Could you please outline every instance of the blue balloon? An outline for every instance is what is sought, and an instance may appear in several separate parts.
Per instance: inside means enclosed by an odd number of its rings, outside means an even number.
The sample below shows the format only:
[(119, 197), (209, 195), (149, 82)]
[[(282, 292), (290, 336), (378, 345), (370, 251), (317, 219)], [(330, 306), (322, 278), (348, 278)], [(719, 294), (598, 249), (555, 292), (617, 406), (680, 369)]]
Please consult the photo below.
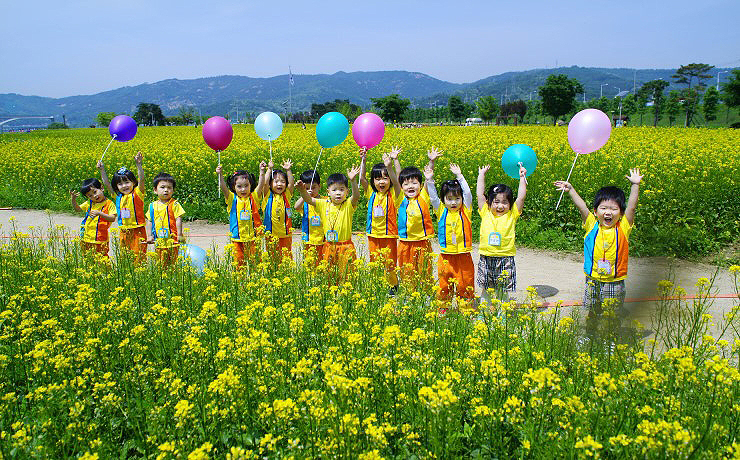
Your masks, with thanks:
[(280, 117), (276, 114), (272, 112), (263, 112), (255, 118), (254, 127), (258, 136), (264, 140), (268, 140), (268, 141), (277, 139), (281, 134), (283, 127), (283, 123)]
[(345, 116), (338, 112), (328, 112), (321, 117), (316, 126), (316, 136), (320, 145), (325, 148), (330, 148), (341, 144), (345, 139), (349, 132), (349, 122)]
[(204, 269), (207, 258), (206, 251), (200, 247), (189, 244), (181, 244), (180, 247), (185, 263), (190, 265), (195, 268), (198, 274), (202, 274)]
[(502, 157), (502, 168), (507, 175), (518, 180), (519, 176), (519, 162), (527, 170), (526, 176), (530, 176), (536, 168), (537, 164), (537, 156), (533, 149), (527, 145), (523, 144), (515, 144), (507, 148)]

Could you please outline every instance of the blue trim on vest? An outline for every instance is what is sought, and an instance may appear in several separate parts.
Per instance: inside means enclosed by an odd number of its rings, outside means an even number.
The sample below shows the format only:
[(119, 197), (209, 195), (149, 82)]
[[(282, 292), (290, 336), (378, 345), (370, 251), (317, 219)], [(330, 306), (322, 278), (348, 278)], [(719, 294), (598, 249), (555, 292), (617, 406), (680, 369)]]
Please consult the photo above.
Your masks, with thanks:
[(119, 226), (122, 225), (121, 204), (121, 199), (123, 195), (119, 192), (116, 197), (116, 199), (115, 203), (118, 214), (117, 218), (117, 222)]
[[(368, 202), (366, 222), (366, 233), (371, 236), (372, 233), (372, 211), (374, 204), (376, 193), (374, 190)], [(387, 214), (386, 217), (387, 220)], [(387, 229), (386, 232), (387, 234)]]
[(438, 221), (439, 244), (441, 248), (447, 248), (446, 227), (446, 220), (448, 213), (448, 209), (444, 207), (444, 210)]
[[(424, 231), (424, 235), (427, 236), (426, 226), (425, 223), (423, 209), (418, 199), (417, 198), (416, 202), (419, 208), (421, 216), (422, 222), (422, 227)], [(429, 212), (430, 214), (432, 213), (430, 212)]]
[(407, 223), (407, 211), (409, 200), (405, 196), (398, 209), (398, 230), (400, 238), (408, 238)]
[(302, 240), (307, 243), (310, 239), (310, 219), (308, 215), (309, 213), (309, 206), (304, 200), (303, 206), (302, 229), (303, 233)]
[(594, 257), (595, 243), (596, 237), (599, 231), (599, 225), (598, 220), (592, 229), (586, 236), (584, 239), (584, 271), (587, 275), (591, 276), (593, 269)]
[(264, 214), (266, 218), (264, 223), (266, 231), (272, 232), (272, 209), (273, 195), (271, 191), (268, 197), (268, 202)]
[(154, 209), (153, 204), (155, 203), (150, 203), (149, 213), (150, 213), (151, 230), (153, 238), (153, 239), (157, 239), (156, 224), (154, 217)]
[[(86, 222), (89, 217), (92, 206), (92, 200), (89, 200), (89, 204), (84, 218), (83, 219), (81, 223), (80, 232), (80, 238), (84, 238), (85, 229), (86, 225)], [(97, 236), (97, 229), (96, 231), (96, 238)], [(97, 237), (96, 240), (97, 242)]]
[[(239, 233), (238, 206), (238, 202), (236, 194), (233, 194), (233, 199), (229, 219), (230, 224), (231, 238), (235, 239), (239, 239), (240, 236)], [(251, 208), (250, 211), (251, 214)]]

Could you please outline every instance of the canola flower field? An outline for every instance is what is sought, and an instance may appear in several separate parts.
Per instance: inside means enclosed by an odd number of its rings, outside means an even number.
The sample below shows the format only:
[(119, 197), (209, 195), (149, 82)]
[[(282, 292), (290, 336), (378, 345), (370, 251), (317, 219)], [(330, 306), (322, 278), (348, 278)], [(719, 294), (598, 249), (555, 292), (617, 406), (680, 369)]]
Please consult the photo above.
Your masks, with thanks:
[[(579, 157), (571, 181), (588, 203), (598, 188), (615, 183), (629, 192), (625, 176), (630, 168), (639, 167), (644, 176), (630, 253), (640, 256), (669, 255), (688, 257), (708, 254), (740, 239), (740, 134), (734, 129), (630, 128), (614, 129), (607, 145), (597, 152)], [(551, 183), (567, 177), (574, 155), (567, 142), (567, 127), (529, 126), (508, 127), (476, 126), (472, 127), (431, 127), (407, 129), (388, 128), (383, 142), (369, 152), (368, 165), (380, 161), (381, 153), (398, 144), (403, 150), (400, 164), (424, 167), (427, 149), (435, 145), (445, 152), (435, 172), (440, 181), (450, 175), (447, 167), (452, 161), (459, 164), (470, 185), (475, 183), (478, 166), (487, 163), (494, 165), (488, 176), (489, 185), (495, 180), (516, 187), (516, 182), (504, 175), (499, 163), (504, 150), (513, 143), (528, 143), (538, 154), (538, 167), (530, 178), (525, 211), (517, 227), (517, 244), (537, 247), (579, 250), (583, 236), (578, 213), (566, 195), (558, 211), (554, 209), (559, 195)], [(0, 177), (0, 206), (60, 209), (68, 210), (68, 189), (77, 189), (83, 179), (99, 175), (95, 166), (110, 138), (106, 129), (81, 129), (0, 135)], [(218, 156), (203, 143), (200, 127), (141, 127), (135, 139), (126, 143), (114, 142), (104, 159), (109, 173), (124, 165), (134, 170), (133, 155), (138, 151), (145, 153), (144, 167), (149, 179), (162, 170), (169, 172), (178, 180), (176, 194), (190, 217), (227, 222), (224, 203), (218, 196), (215, 172)], [(286, 125), (282, 135), (272, 144), (275, 163), (291, 157), (296, 175), (314, 167), (320, 148), (315, 139), (315, 128)], [(221, 155), (225, 172), (244, 169), (257, 174), (259, 161), (269, 158), (269, 146), (256, 135), (251, 125), (235, 125), (233, 142)], [(332, 172), (346, 171), (351, 164), (360, 162), (351, 134), (339, 147), (325, 150), (318, 168), (324, 179)], [(364, 213), (356, 212), (354, 230), (363, 230)], [(480, 220), (476, 213), (473, 226), (476, 231)]]
[[(316, 268), (309, 255), (303, 267), (288, 259), (275, 268), (266, 257), (256, 265), (234, 271), (229, 255), (213, 255), (202, 275), (182, 264), (163, 271), (153, 260), (137, 266), (116, 248), (116, 263), (81, 254), (77, 241), (63, 238), (64, 227), (30, 235), (4, 228), (11, 237), (0, 248), (0, 458), (363, 458), (737, 458), (740, 454), (739, 303), (720, 318), (707, 314), (711, 281), (700, 278), (696, 300), (669, 300), (686, 292), (666, 281), (660, 283), (655, 338), (647, 343), (619, 335), (608, 313), (598, 336), (584, 343), (578, 331), (579, 317), (564, 315), (559, 308), (539, 309), (534, 295), (525, 305), (495, 302), (474, 313), (464, 308), (439, 319), (431, 280), (420, 280), (418, 289), (401, 289), (396, 297), (388, 297), (382, 262), (356, 261), (345, 284), (330, 287), (326, 261)], [(740, 266), (732, 267), (737, 292)], [(710, 325), (718, 326), (714, 336), (709, 335)]]

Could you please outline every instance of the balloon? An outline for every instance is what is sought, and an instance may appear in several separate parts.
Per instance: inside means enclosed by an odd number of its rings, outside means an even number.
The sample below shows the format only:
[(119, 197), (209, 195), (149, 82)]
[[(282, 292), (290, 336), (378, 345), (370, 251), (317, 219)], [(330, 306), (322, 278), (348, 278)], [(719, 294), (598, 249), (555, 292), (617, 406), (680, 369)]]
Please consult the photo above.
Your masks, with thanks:
[(222, 117), (218, 116), (215, 116), (208, 119), (203, 125), (202, 131), (204, 140), (211, 149), (219, 151), (225, 150), (229, 145), (233, 136), (233, 130), (229, 121)]
[(608, 116), (598, 109), (586, 109), (577, 113), (571, 120), (568, 127), (568, 140), (571, 147), (577, 154), (589, 154), (603, 147), (609, 139), (611, 131), (611, 122)]
[(382, 119), (374, 113), (364, 113), (357, 118), (353, 124), (352, 129), (353, 136), (355, 141), (359, 147), (363, 147), (367, 149), (374, 147), (380, 143), (384, 136), (385, 129), (385, 125)]
[(523, 144), (515, 144), (507, 148), (502, 157), (502, 168), (507, 175), (518, 180), (519, 176), (519, 162), (527, 171), (526, 176), (530, 176), (536, 168), (537, 164), (537, 156), (533, 149), (527, 145)]
[(111, 136), (115, 135), (115, 139), (120, 142), (126, 142), (134, 138), (137, 132), (137, 125), (133, 118), (127, 115), (118, 115), (112, 119), (109, 125), (109, 132)]
[(341, 144), (347, 136), (349, 131), (349, 123), (345, 116), (337, 112), (328, 112), (321, 117), (318, 122), (316, 128), (316, 136), (319, 143), (323, 148), (330, 148)]
[(204, 269), (207, 258), (206, 251), (199, 247), (189, 244), (181, 244), (180, 247), (182, 251), (182, 255), (184, 259), (186, 264), (189, 264), (196, 269), (199, 274), (202, 274)]
[(274, 140), (278, 138), (282, 132), (283, 126), (281, 118), (276, 114), (272, 112), (261, 112), (254, 121), (254, 128), (258, 136), (264, 140)]

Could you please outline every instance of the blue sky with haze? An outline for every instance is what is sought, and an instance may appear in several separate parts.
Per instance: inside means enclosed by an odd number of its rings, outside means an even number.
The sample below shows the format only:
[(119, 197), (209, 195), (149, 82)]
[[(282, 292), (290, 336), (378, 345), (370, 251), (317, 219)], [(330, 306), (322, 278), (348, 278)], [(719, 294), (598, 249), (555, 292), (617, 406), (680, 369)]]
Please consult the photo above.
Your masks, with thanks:
[(0, 9), (0, 92), (57, 97), (86, 94), (171, 78), (186, 79), (228, 74), (265, 77), (287, 73), (290, 64), (299, 84), (299, 75), (345, 71), (405, 70), (422, 72), (440, 79), (462, 84), (507, 71), (570, 65), (602, 67), (673, 68), (696, 61), (723, 67), (740, 67), (740, 0), (608, 1), (408, 1), (187, 1), (8, 1)]

